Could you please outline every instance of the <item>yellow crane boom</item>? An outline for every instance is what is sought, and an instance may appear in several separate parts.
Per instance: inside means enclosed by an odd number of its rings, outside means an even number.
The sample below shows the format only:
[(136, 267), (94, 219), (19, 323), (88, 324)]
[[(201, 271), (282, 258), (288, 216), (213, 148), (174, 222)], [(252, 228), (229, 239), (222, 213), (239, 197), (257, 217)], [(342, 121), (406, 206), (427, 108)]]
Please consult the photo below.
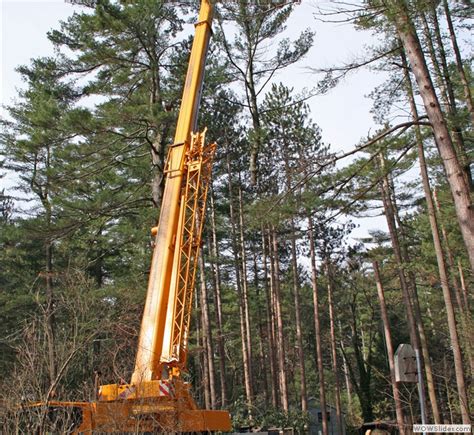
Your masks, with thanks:
[(112, 384), (100, 386), (97, 402), (52, 402), (32, 405), (58, 410), (80, 411), (80, 421), (76, 426), (75, 433), (108, 432), (146, 432), (153, 431), (180, 432), (228, 431), (232, 428), (228, 411), (202, 410), (198, 409), (190, 393), (190, 385), (182, 380), (181, 373), (186, 366), (187, 346), (193, 292), (203, 226), (207, 191), (210, 180), (215, 144), (205, 145), (205, 132), (195, 134), (207, 52), (211, 31), (213, 7), (209, 0), (202, 0), (187, 72), (174, 141), (169, 150), (165, 168), (165, 185), (158, 226), (151, 231), (155, 234), (155, 244), (151, 266), (147, 294), (141, 326), (134, 371), (130, 384)]
[(165, 330), (167, 322), (173, 321), (167, 315), (169, 304), (174, 302), (169, 290), (176, 285), (172, 280), (173, 271), (176, 272), (175, 255), (177, 248), (178, 227), (181, 191), (186, 152), (189, 148), (192, 130), (196, 130), (196, 123), (207, 50), (211, 32), (212, 12), (212, 7), (209, 1), (202, 1), (186, 77), (178, 121), (173, 145), (170, 148), (166, 165), (166, 178), (159, 222), (157, 230), (155, 248), (152, 261), (147, 295), (142, 322), (135, 368), (132, 378), (132, 383), (160, 378), (162, 366), (161, 359), (163, 342), (166, 337)]

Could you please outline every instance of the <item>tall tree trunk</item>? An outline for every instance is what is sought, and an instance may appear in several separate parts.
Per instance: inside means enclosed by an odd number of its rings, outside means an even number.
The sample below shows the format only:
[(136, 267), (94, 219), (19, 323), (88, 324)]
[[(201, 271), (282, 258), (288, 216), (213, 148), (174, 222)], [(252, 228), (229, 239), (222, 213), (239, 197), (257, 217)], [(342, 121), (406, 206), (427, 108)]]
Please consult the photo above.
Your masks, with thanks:
[(225, 351), (223, 333), (222, 305), (221, 292), (220, 258), (219, 246), (217, 239), (216, 219), (215, 212), (214, 193), (211, 187), (210, 203), (211, 217), (210, 221), (211, 225), (212, 239), (212, 254), (214, 258), (213, 264), (214, 280), (215, 309), (217, 329), (217, 341), (219, 356), (219, 372), (220, 386), (221, 406), (225, 408), (227, 401), (227, 388), (225, 375), (226, 371), (225, 362)]
[(429, 56), (435, 72), (434, 80), (439, 90), (445, 108), (445, 112), (448, 116), (450, 121), (450, 127), (454, 141), (457, 156), (464, 169), (464, 175), (469, 186), (472, 184), (472, 178), (465, 147), (463, 135), (457, 121), (458, 113), (456, 100), (447, 62), (445, 50), (440, 31), (436, 8), (432, 7), (430, 14), (431, 22), (429, 22), (424, 12), (420, 14), (422, 19), (424, 33), (428, 49)]
[(154, 174), (151, 184), (152, 196), (152, 200), (154, 207), (159, 208), (161, 205), (162, 198), (164, 190), (164, 178), (163, 174), (165, 161), (165, 150), (166, 144), (163, 143), (164, 138), (161, 132), (156, 135), (155, 139), (151, 145), (151, 161)]
[[(390, 188), (392, 208), (395, 219), (395, 226), (399, 241), (402, 260), (402, 266), (403, 270), (406, 275), (406, 281), (408, 285), (408, 289), (412, 301), (415, 320), (418, 330), (426, 377), (428, 394), (435, 422), (440, 421), (441, 419), (436, 392), (436, 388), (434, 379), (428, 340), (424, 324), (424, 316), (421, 310), (415, 273), (409, 266), (411, 261), (408, 249), (408, 239), (401, 220), (397, 204), (395, 198), (395, 192), (393, 180), (387, 174), (391, 188)], [(427, 310), (429, 318), (432, 324), (432, 318), (429, 304)]]
[(464, 298), (461, 281), (460, 283), (456, 272), (457, 268), (446, 230), (442, 220), (436, 196), (436, 192), (434, 189), (433, 194), (433, 200), (437, 214), (440, 218), (438, 221), (438, 217), (436, 218), (439, 224), (438, 227), (440, 231), (442, 238), (446, 255), (447, 262), (449, 266), (450, 273), (452, 284), (453, 289), (454, 287), (455, 296), (458, 307), (462, 316), (468, 316), (469, 314), (468, 303), (467, 298)]
[[(249, 60), (247, 69), (248, 73), (246, 78), (247, 100), (248, 106), (251, 114), (254, 133), (254, 136), (251, 142), (251, 147), (249, 161), (250, 182), (252, 186), (256, 186), (258, 182), (258, 157), (261, 144), (261, 131), (260, 114), (257, 99), (257, 92), (254, 77), (254, 72), (253, 55), (250, 51), (248, 54)], [(253, 44), (249, 39), (249, 47)], [(248, 34), (247, 37), (251, 38)]]
[(245, 245), (244, 230), (243, 201), (242, 194), (242, 190), (239, 184), (238, 192), (239, 208), (239, 232), (241, 255), (240, 253), (242, 272), (241, 271), (242, 283), (242, 292), (245, 323), (247, 334), (246, 338), (247, 342), (247, 348), (249, 363), (249, 370), (250, 382), (253, 383), (253, 354), (251, 334), (251, 328), (249, 304), (247, 272), (247, 262)]
[(465, 101), (470, 114), (471, 122), (474, 126), (474, 106), (469, 82), (468, 81), (464, 67), (464, 65), (459, 47), (457, 41), (456, 34), (451, 17), (451, 14), (448, 2), (447, 0), (443, 0), (443, 6), (448, 27), (453, 50), (455, 55), (456, 64), (461, 80), (463, 86), (464, 96)]
[(350, 326), (351, 330), (351, 341), (358, 372), (358, 377), (355, 373), (349, 362), (346, 354), (343, 355), (348, 365), (350, 375), (361, 406), (362, 417), (366, 423), (373, 421), (374, 416), (372, 403), (371, 372), (372, 368), (370, 364), (367, 364), (364, 358), (363, 348), (361, 344), (358, 327), (358, 320), (355, 297), (350, 305), (351, 315), (351, 322)]
[[(408, 247), (408, 238), (400, 216), (397, 204), (394, 183), (391, 174), (385, 174), (387, 198), (393, 212), (394, 220), (393, 224), (399, 244), (401, 258), (402, 262), (400, 265), (405, 275), (409, 293), (412, 301), (413, 312), (418, 331), (422, 354), (422, 364), (425, 369), (427, 390), (434, 420), (438, 424), (441, 420), (431, 360), (428, 341), (423, 320), (424, 319), (419, 302), (418, 288), (414, 271), (408, 266), (411, 262)], [(402, 51), (402, 63), (405, 67), (403, 71), (408, 72), (405, 55)], [(381, 164), (385, 173), (385, 162), (382, 154)]]
[[(447, 269), (445, 263), (437, 219), (428, 174), (424, 152), (421, 133), (419, 127), (415, 126), (415, 131), (417, 142), (421, 176), (428, 212), (438, 269), (446, 311), (450, 341), (454, 359), (457, 387), (462, 409), (468, 405), (465, 381), (465, 377), (459, 340), (456, 324), (456, 319), (449, 286)], [(413, 119), (418, 119), (418, 115), (415, 102), (410, 77), (406, 72), (406, 83)]]
[[(273, 408), (278, 408), (278, 402), (277, 361), (275, 351), (276, 353), (276, 348), (275, 343), (276, 343), (274, 327), (275, 322), (274, 320), (272, 291), (268, 284), (269, 277), (268, 270), (267, 247), (264, 227), (262, 227), (262, 258), (264, 274), (264, 286), (266, 301), (266, 319), (268, 343), (267, 349), (270, 363), (271, 387), (271, 399)], [(272, 278), (273, 274), (271, 271), (270, 276), (271, 284), (273, 284)]]
[(451, 397), (451, 385), (449, 384), (449, 380), (450, 376), (447, 375), (450, 373), (450, 367), (448, 367), (446, 355), (443, 358), (443, 369), (446, 393), (447, 400), (447, 404), (449, 412), (450, 419), (448, 423), (449, 424), (454, 424), (453, 411), (453, 407)]
[[(56, 381), (56, 374), (55, 335), (55, 302), (53, 286), (53, 245), (51, 236), (52, 228), (52, 204), (50, 200), (50, 180), (49, 175), (47, 175), (44, 189), (40, 189), (38, 193), (45, 212), (45, 216), (46, 230), (47, 234), (44, 246), (45, 262), (45, 287), (46, 305), (44, 310), (45, 320), (45, 331), (48, 356), (48, 364), (49, 382), (52, 386)], [(49, 144), (46, 148), (46, 167), (49, 171), (51, 167), (51, 150)]]
[(465, 280), (464, 273), (460, 259), (458, 259), (458, 269), (460, 280), (461, 286), (464, 302), (466, 304), (466, 308), (469, 313), (469, 297), (467, 288)]
[(268, 407), (269, 403), (269, 392), (267, 378), (267, 360), (264, 349), (264, 345), (267, 341), (265, 336), (264, 317), (259, 314), (263, 312), (262, 310), (260, 298), (259, 271), (257, 259), (257, 251), (254, 245), (253, 253), (254, 285), (256, 292), (256, 308), (259, 315), (257, 320), (259, 333), (259, 367), (257, 375), (257, 379), (261, 379), (263, 386), (265, 401), (265, 406)]
[[(347, 395), (348, 414), (352, 416), (354, 412), (353, 408), (352, 399), (352, 390), (350, 378), (347, 363), (345, 358), (343, 358), (343, 369), (345, 380)], [(341, 337), (340, 342), (340, 346), (343, 354), (345, 353), (345, 348), (344, 341)], [(342, 329), (340, 320), (338, 324), (339, 326), (339, 330), (340, 336), (342, 336)]]
[[(460, 283), (458, 283), (456, 278), (454, 278), (455, 285), (454, 285), (457, 302), (459, 306), (459, 311), (461, 318), (462, 332), (467, 349), (466, 353), (468, 356), (471, 373), (474, 373), (474, 334), (472, 330), (472, 319), (470, 310), (468, 297), (461, 268), (459, 263), (457, 268), (460, 272)], [(446, 250), (448, 254), (447, 257), (449, 260), (453, 276), (455, 277), (456, 272), (456, 268), (450, 247), (450, 245), (447, 232), (441, 219), (440, 222), (441, 233)], [(434, 203), (438, 215), (440, 215), (440, 208), (436, 192), (436, 190), (433, 195)]]
[[(397, 266), (400, 284), (407, 317), (410, 339), (418, 359), (422, 357), (420, 353), (421, 347), (419, 334), (408, 284), (405, 274), (401, 249), (395, 222), (395, 214), (393, 209), (393, 205), (391, 201), (390, 187), (387, 176), (382, 176), (381, 191), (385, 214)], [(425, 402), (425, 385), (421, 372), (419, 378), (421, 401)], [(385, 175), (385, 165), (383, 155), (379, 153), (380, 163), (380, 167)], [(434, 389), (430, 384), (429, 390), (434, 395)], [(432, 413), (436, 415), (436, 405)], [(430, 404), (436, 403), (436, 399)]]
[(237, 225), (233, 201), (232, 173), (230, 163), (230, 158), (228, 153), (227, 158), (228, 181), (229, 203), (229, 211), (231, 224), (232, 244), (232, 248), (234, 260), (234, 266), (236, 278), (236, 284), (239, 302), (240, 330), (241, 334), (244, 381), (249, 417), (251, 419), (251, 411), (253, 399), (253, 393), (251, 369), (249, 357), (249, 351), (247, 346), (248, 342), (247, 337), (248, 332), (246, 327), (243, 292), (242, 293), (241, 268), (239, 256), (240, 251), (238, 246)]
[(342, 413), (340, 395), (340, 384), (339, 380), (337, 356), (336, 346), (335, 323), (335, 319), (333, 297), (333, 280), (330, 261), (327, 257), (325, 263), (326, 269), (328, 298), (330, 329), (330, 339), (333, 373), (335, 381), (335, 393), (336, 411), (337, 427), (338, 433), (342, 434), (343, 430)]
[[(471, 202), (470, 189), (466, 182), (463, 170), (458, 159), (446, 125), (424, 56), (415, 28), (409, 15), (406, 2), (399, 0), (395, 2), (384, 2), (392, 14), (400, 38), (414, 74), (427, 114), (432, 126), (436, 142), (444, 167), (453, 198), (456, 212), (460, 228), (468, 254), (472, 271), (474, 272), (474, 209)], [(469, 421), (468, 414), (463, 410), (463, 421)]]
[[(408, 271), (407, 276), (408, 274), (409, 289), (411, 292), (411, 296), (413, 304), (413, 308), (415, 319), (418, 329), (422, 354), (422, 365), (424, 366), (426, 377), (426, 382), (429, 400), (435, 423), (441, 423), (441, 418), (436, 390), (436, 385), (432, 365), (428, 341), (423, 320), (423, 317), (420, 306), (417, 287), (414, 273), (412, 271)], [(402, 252), (404, 259), (404, 264), (408, 264), (405, 256)]]
[(384, 327), (384, 331), (388, 357), (392, 390), (395, 404), (396, 416), (399, 431), (401, 435), (405, 435), (405, 429), (402, 404), (401, 402), (400, 393), (395, 377), (394, 349), (392, 343), (390, 324), (385, 299), (384, 290), (381, 279), (377, 261), (373, 261), (374, 275), (375, 277), (381, 312), (382, 319)]
[(199, 352), (197, 357), (198, 361), (198, 372), (201, 378), (199, 383), (202, 387), (199, 393), (200, 399), (206, 409), (209, 409), (210, 405), (210, 401), (209, 380), (208, 375), (207, 354), (205, 350), (205, 345), (204, 334), (202, 330), (202, 316), (200, 304), (200, 286), (196, 286), (195, 290), (196, 294), (194, 298), (194, 307), (195, 311), (198, 315), (196, 319), (195, 327), (196, 335), (196, 341), (200, 347), (205, 351)]
[(406, 281), (408, 285), (408, 289), (413, 305), (413, 312), (418, 330), (423, 360), (423, 364), (425, 368), (428, 394), (435, 422), (439, 423), (441, 419), (436, 392), (428, 341), (423, 320), (424, 317), (421, 310), (418, 293), (418, 287), (416, 283), (416, 277), (412, 269), (406, 266), (410, 264), (410, 256), (408, 251), (407, 238), (400, 217), (397, 205), (395, 201), (395, 190), (388, 174), (387, 177), (389, 180), (391, 194), (389, 200), (391, 202), (395, 220), (394, 229), (398, 224), (397, 235), (400, 245), (403, 272), (406, 273)]
[(303, 412), (307, 412), (308, 406), (305, 366), (304, 362), (305, 358), (303, 346), (300, 299), (300, 290), (298, 268), (297, 260), (296, 241), (294, 222), (292, 222), (291, 243), (292, 268), (293, 280), (293, 288), (295, 308), (296, 334), (300, 376), (300, 388), (301, 408)]
[[(413, 296), (413, 303), (416, 320), (419, 329), (420, 339), (424, 359), (428, 390), (432, 410), (435, 423), (440, 423), (441, 419), (433, 379), (429, 351), (418, 299), (416, 285), (416, 280), (411, 276)], [(435, 218), (432, 199), (431, 192), (424, 154), (422, 135), (419, 127), (415, 125), (415, 133), (417, 144), (421, 175), (432, 233), (433, 239), (438, 235), (437, 228), (437, 223)], [(412, 114), (414, 120), (418, 119), (418, 114), (414, 98), (413, 90), (406, 57), (403, 51), (401, 55), (402, 64), (404, 68), (405, 82), (409, 102)], [(409, 262), (407, 247), (405, 242), (402, 252), (402, 256), (406, 262)], [(440, 267), (444, 267), (444, 272), (446, 272), (442, 250), (439, 253), (443, 259), (443, 263)], [(393, 213), (398, 216), (396, 208)]]
[[(441, 208), (438, 197), (436, 189), (433, 192), (433, 199), (437, 214), (439, 217), (439, 219), (441, 234), (447, 255), (447, 256), (453, 276), (455, 274), (454, 270), (459, 269), (459, 265), (456, 267), (454, 260), (453, 254), (447, 231), (442, 218), (441, 212)], [(470, 315), (469, 306), (469, 299), (465, 284), (460, 274), (459, 281), (456, 279), (453, 283), (454, 288), (458, 290), (461, 296), (456, 298), (462, 300), (461, 306), (460, 308), (464, 310), (466, 315)]]
[(151, 161), (153, 174), (153, 178), (151, 182), (153, 207), (160, 208), (164, 189), (165, 179), (164, 174), (165, 154), (168, 143), (168, 123), (161, 118), (158, 124), (159, 112), (159, 108), (163, 107), (163, 103), (160, 86), (160, 79), (159, 62), (151, 52), (150, 62), (151, 66), (150, 84), (149, 107), (149, 114), (156, 130), (156, 134), (150, 146)]
[(288, 392), (288, 387), (285, 361), (286, 353), (286, 348), (284, 338), (283, 322), (281, 304), (281, 295), (279, 278), (280, 274), (278, 248), (278, 241), (275, 227), (272, 224), (271, 229), (272, 253), (273, 270), (274, 274), (273, 280), (274, 288), (274, 299), (277, 335), (277, 350), (279, 374), (279, 383), (282, 409), (287, 413), (289, 409)]
[(436, 85), (443, 104), (447, 111), (449, 110), (450, 104), (448, 97), (448, 92), (446, 84), (443, 80), (443, 75), (436, 54), (436, 50), (433, 39), (432, 34), (432, 30), (427, 18), (426, 13), (422, 12), (420, 15), (423, 26), (423, 32), (430, 61), (433, 68), (434, 74), (434, 81)]
[(437, 48), (436, 52), (439, 54), (442, 75), (442, 79), (446, 87), (449, 103), (447, 110), (451, 126), (452, 134), (456, 148), (459, 161), (463, 168), (468, 185), (472, 188), (472, 175), (471, 173), (469, 159), (466, 153), (466, 148), (461, 128), (459, 124), (459, 113), (455, 96), (447, 59), (440, 28), (436, 7), (432, 7), (431, 14), (432, 27), (434, 31)]
[(316, 349), (317, 362), (319, 381), (319, 395), (322, 418), (322, 435), (328, 435), (328, 426), (326, 400), (324, 372), (323, 359), (321, 341), (321, 331), (319, 307), (319, 294), (317, 282), (317, 272), (316, 261), (315, 244), (313, 222), (311, 217), (308, 217), (308, 227), (311, 270), (311, 278), (313, 298), (314, 318), (315, 327)]
[(215, 409), (216, 405), (215, 371), (214, 368), (214, 354), (213, 347), (212, 332), (209, 315), (208, 298), (208, 294), (205, 273), (205, 266), (203, 256), (201, 252), (198, 259), (200, 271), (200, 297), (201, 313), (202, 333), (204, 348), (207, 372), (207, 377), (209, 388), (209, 403), (210, 409)]
[(49, 382), (51, 386), (56, 380), (56, 368), (55, 345), (55, 308), (53, 288), (53, 283), (52, 244), (50, 240), (48, 239), (45, 246), (46, 268), (45, 274), (46, 296), (45, 319), (45, 324), (46, 340), (48, 351), (48, 364)]

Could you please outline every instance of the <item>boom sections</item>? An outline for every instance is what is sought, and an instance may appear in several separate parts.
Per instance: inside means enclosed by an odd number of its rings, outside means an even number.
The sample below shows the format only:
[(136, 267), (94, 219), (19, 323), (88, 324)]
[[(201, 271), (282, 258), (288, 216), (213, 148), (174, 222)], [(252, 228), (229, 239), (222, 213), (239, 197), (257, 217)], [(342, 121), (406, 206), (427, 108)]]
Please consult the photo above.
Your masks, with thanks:
[(187, 341), (197, 265), (201, 243), (201, 237), (204, 220), (208, 187), (211, 179), (212, 163), (216, 144), (205, 145), (205, 132), (192, 135), (191, 145), (186, 155), (186, 181), (183, 185), (182, 191), (178, 224), (178, 232), (179, 242), (176, 246), (172, 274), (164, 337), (160, 361), (173, 368), (176, 375), (185, 366), (187, 353)]
[[(170, 147), (166, 167), (165, 185), (150, 272), (147, 294), (141, 327), (135, 367), (131, 383), (136, 384), (162, 378), (165, 367), (163, 363), (175, 361), (177, 366), (184, 364), (188, 318), (188, 304), (175, 299), (183, 292), (179, 288), (182, 282), (180, 270), (178, 278), (178, 263), (182, 263), (182, 254), (179, 244), (187, 211), (183, 204), (183, 182), (185, 173), (191, 168), (189, 156), (194, 152), (191, 146), (191, 132), (195, 130), (208, 45), (211, 33), (212, 7), (209, 0), (202, 0), (187, 72), (174, 142)], [(193, 146), (206, 154), (201, 136), (193, 139)], [(187, 279), (188, 285), (194, 282), (194, 270), (191, 279)], [(175, 333), (175, 326), (180, 323)], [(178, 321), (176, 316), (183, 320)]]
[(30, 409), (47, 407), (49, 412), (79, 415), (74, 434), (96, 431), (111, 433), (116, 432), (168, 432), (172, 433), (189, 432), (227, 431), (232, 428), (228, 411), (198, 409), (190, 391), (190, 385), (179, 375), (186, 363), (189, 326), (195, 278), (200, 247), (207, 192), (210, 180), (215, 144), (205, 145), (205, 133), (191, 133), (195, 130), (207, 51), (211, 31), (212, 7), (209, 0), (201, 0), (201, 7), (187, 73), (174, 142), (169, 148), (165, 171), (165, 187), (158, 226), (153, 229), (156, 235), (146, 300), (141, 327), (135, 367), (130, 384), (108, 384), (99, 386), (97, 402), (51, 402), (30, 404)]

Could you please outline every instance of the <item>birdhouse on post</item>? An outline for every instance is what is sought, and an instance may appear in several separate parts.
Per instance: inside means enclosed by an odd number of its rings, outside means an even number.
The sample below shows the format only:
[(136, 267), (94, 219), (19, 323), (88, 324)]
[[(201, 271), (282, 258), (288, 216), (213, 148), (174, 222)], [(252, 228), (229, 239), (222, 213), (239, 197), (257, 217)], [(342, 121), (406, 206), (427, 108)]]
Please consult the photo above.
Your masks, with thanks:
[(416, 355), (411, 345), (409, 344), (400, 344), (397, 349), (394, 356), (395, 370), (395, 376), (396, 382), (413, 383), (417, 383), (418, 381), (416, 362)]

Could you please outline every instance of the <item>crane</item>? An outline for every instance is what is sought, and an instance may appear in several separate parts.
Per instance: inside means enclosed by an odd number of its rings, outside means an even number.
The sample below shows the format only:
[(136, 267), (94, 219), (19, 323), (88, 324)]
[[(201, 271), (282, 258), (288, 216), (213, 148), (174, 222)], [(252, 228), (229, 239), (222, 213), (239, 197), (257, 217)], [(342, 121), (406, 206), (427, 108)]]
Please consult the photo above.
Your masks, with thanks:
[(152, 431), (181, 432), (225, 431), (232, 429), (228, 411), (204, 410), (198, 408), (191, 394), (189, 383), (185, 382), (182, 375), (186, 367), (192, 300), (204, 218), (207, 190), (210, 181), (212, 161), (216, 145), (205, 143), (205, 131), (197, 132), (197, 119), (213, 13), (213, 7), (209, 0), (201, 0), (200, 10), (185, 81), (174, 141), (169, 147), (164, 173), (165, 184), (158, 225), (151, 230), (156, 239), (151, 265), (147, 293), (140, 331), (135, 366), (130, 384), (109, 384), (99, 386), (97, 402), (55, 402), (37, 403), (32, 406), (46, 406), (48, 410), (68, 412), (77, 416), (79, 421), (74, 425), (74, 433), (109, 432), (148, 432)]

